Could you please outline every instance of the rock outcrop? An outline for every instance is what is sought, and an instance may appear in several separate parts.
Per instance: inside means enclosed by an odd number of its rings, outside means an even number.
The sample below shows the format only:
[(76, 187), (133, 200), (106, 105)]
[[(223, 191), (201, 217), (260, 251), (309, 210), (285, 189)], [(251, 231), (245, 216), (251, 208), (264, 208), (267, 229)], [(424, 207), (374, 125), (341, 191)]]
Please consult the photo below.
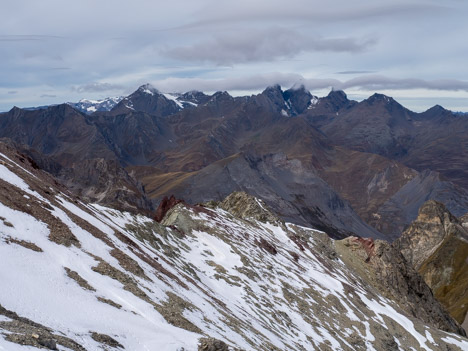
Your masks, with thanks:
[(356, 270), (365, 280), (383, 295), (397, 303), (405, 312), (443, 330), (466, 335), (462, 327), (447, 313), (445, 309), (434, 296), (431, 290), (414, 268), (406, 260), (401, 253), (386, 241), (350, 237), (334, 243), (338, 252), (345, 263)]
[(428, 201), (420, 208), (418, 217), (393, 244), (396, 249), (400, 251), (422, 276), (437, 297), (456, 320), (461, 324), (465, 321), (468, 310), (468, 256), (468, 231), (457, 218), (448, 211), (443, 204), (433, 201)]
[(455, 234), (461, 229), (460, 224), (456, 218), (448, 211), (442, 203), (432, 200), (424, 203), (419, 210), (417, 219), (404, 231), (399, 239), (395, 240), (394, 245), (416, 269), (419, 269), (426, 260), (441, 244), (450, 234)]
[(219, 205), (219, 207), (233, 214), (238, 218), (253, 219), (263, 222), (268, 222), (274, 224), (283, 223), (285, 222), (281, 220), (272, 212), (264, 201), (256, 198), (244, 192), (233, 192), (222, 201)]

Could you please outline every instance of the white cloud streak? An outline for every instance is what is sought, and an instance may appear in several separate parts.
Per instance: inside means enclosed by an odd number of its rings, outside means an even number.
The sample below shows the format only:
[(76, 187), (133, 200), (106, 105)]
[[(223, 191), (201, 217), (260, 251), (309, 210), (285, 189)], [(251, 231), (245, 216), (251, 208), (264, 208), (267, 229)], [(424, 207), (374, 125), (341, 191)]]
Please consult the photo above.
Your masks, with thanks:
[(293, 73), (269, 73), (249, 76), (218, 79), (188, 78), (168, 78), (150, 82), (161, 91), (170, 92), (184, 92), (195, 89), (212, 92), (221, 90), (234, 91), (258, 91), (263, 89), (268, 86), (278, 84), (285, 88), (302, 84), (310, 91), (328, 89), (344, 90), (351, 89), (360, 89), (368, 91), (393, 90), (404, 90), (420, 89), (444, 91), (463, 91), (468, 92), (468, 81), (454, 80), (395, 79), (380, 75), (366, 75), (347, 80), (306, 78), (301, 75)]

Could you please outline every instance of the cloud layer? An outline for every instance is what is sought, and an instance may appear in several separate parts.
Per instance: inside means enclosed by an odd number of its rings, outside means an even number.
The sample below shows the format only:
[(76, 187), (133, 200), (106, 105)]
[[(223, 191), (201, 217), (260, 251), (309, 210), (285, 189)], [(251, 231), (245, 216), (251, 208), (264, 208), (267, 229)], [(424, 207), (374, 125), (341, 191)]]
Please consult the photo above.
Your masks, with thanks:
[(206, 62), (221, 65), (231, 65), (239, 63), (253, 62), (274, 61), (278, 59), (292, 58), (303, 52), (360, 53), (376, 43), (375, 39), (357, 39), (352, 37), (324, 38), (317, 35), (311, 35), (286, 28), (272, 27), (262, 30), (252, 31), (241, 29), (200, 42), (191, 45), (173, 48), (163, 51), (163, 54), (175, 59), (192, 62)]
[(426, 92), (431, 104), (437, 103), (451, 107), (446, 95), (438, 92), (453, 92), (454, 96), (467, 98), (468, 70), (464, 59), (468, 56), (468, 47), (463, 44), (468, 30), (468, 2), (456, 0), (439, 1), (431, 0), (364, 0), (357, 2), (334, 0), (326, 2), (315, 0), (257, 0), (217, 1), (213, 0), (162, 2), (110, 0), (99, 1), (85, 0), (70, 2), (59, 0), (18, 0), (1, 2), (0, 43), (0, 110), (8, 110), (14, 105), (27, 106), (127, 94), (148, 81), (165, 91), (208, 90), (232, 90), (251, 93), (275, 83), (288, 86), (301, 82), (313, 90), (334, 88), (348, 90), (364, 95), (371, 91), (390, 90), (408, 99)]
[(468, 92), (468, 81), (452, 80), (433, 80), (433, 81), (417, 79), (395, 79), (379, 75), (369, 75), (361, 76), (347, 80), (329, 79), (308, 79), (298, 74), (291, 73), (287, 74), (283, 73), (270, 73), (249, 76), (235, 77), (219, 79), (187, 78), (169, 78), (153, 81), (152, 84), (162, 91), (183, 92), (196, 89), (210, 92), (223, 90), (234, 91), (257, 91), (262, 90), (266, 87), (271, 85), (278, 84), (285, 88), (301, 85), (312, 91), (333, 89), (338, 90), (346, 90), (350, 89), (359, 90), (363, 90), (368, 92), (388, 90), (392, 90), (396, 91), (400, 90), (423, 89), (438, 91), (442, 91), (455, 92), (459, 91)]

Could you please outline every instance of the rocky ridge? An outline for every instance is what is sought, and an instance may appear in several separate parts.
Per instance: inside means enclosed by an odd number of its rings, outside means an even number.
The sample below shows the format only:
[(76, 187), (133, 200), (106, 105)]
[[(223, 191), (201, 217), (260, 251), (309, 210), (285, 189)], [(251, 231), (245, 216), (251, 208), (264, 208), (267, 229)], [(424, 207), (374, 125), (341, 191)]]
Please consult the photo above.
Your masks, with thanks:
[[(149, 218), (82, 202), (55, 183), (51, 176), (35, 168), (28, 159), (12, 150), (3, 149), (0, 155), (0, 246), (2, 283), (10, 289), (0, 289), (0, 346), (9, 350), (27, 350), (28, 346), (77, 350), (137, 350), (143, 348), (163, 350), (207, 350), (211, 348), (255, 350), (308, 349), (333, 350), (412, 350), (467, 349), (468, 340), (458, 334), (456, 325), (445, 325), (432, 314), (415, 316), (402, 308), (392, 296), (383, 294), (380, 287), (368, 284), (365, 276), (341, 259), (340, 253), (349, 251), (345, 244), (341, 248), (323, 232), (287, 223), (258, 222), (255, 215), (267, 220), (272, 212), (260, 213), (264, 204), (238, 193), (227, 202), (233, 210), (243, 203), (252, 205), (252, 213), (244, 212), (243, 219), (219, 207), (190, 206), (180, 203), (168, 210), (160, 224)], [(365, 266), (368, 257), (357, 255)], [(386, 258), (382, 261), (391, 266), (393, 261)], [(402, 267), (396, 265), (390, 272), (397, 271)]]

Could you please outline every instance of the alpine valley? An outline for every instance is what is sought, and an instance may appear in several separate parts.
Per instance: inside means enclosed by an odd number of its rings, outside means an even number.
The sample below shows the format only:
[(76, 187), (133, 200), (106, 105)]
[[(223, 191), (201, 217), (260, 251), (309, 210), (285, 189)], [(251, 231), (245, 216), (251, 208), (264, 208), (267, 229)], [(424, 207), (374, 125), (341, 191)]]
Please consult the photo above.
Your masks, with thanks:
[(258, 95), (234, 97), (223, 91), (210, 95), (197, 91), (168, 94), (146, 83), (129, 96), (23, 109), (15, 107), (0, 115), (0, 350), (220, 350), (468, 350), (468, 116), (436, 106), (422, 113), (411, 112), (390, 97), (378, 93), (360, 102), (349, 100), (343, 91), (332, 91), (325, 97), (314, 96), (301, 85), (284, 91), (279, 85), (268, 87)]

